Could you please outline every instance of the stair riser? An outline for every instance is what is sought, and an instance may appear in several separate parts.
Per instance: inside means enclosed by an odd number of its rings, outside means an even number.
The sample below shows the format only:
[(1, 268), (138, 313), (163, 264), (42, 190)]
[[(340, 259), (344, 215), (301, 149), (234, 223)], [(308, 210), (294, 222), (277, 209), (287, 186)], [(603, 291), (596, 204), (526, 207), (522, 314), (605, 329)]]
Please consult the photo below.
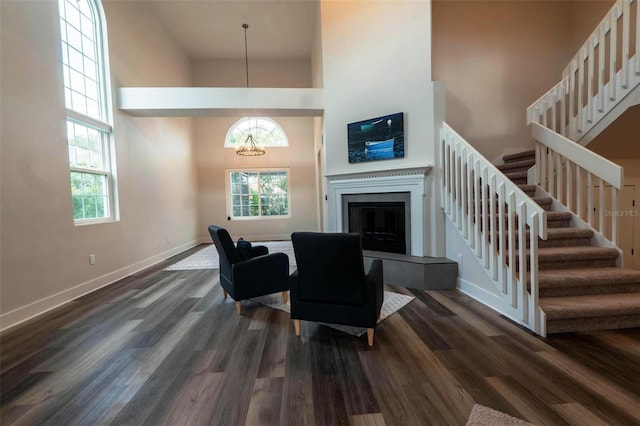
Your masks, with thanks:
[(540, 284), (539, 293), (539, 298), (550, 297), (566, 297), (586, 295), (608, 294), (631, 293), (640, 291), (640, 283), (632, 284), (599, 285), (594, 283), (585, 283), (586, 285), (575, 287), (544, 288), (542, 283)]
[[(591, 246), (591, 239), (564, 238), (554, 239), (544, 240), (538, 239), (538, 248), (562, 247)], [(516, 238), (515, 246), (518, 246), (519, 242), (519, 238)], [(506, 237), (505, 240), (507, 249), (508, 247), (508, 242)], [(529, 238), (526, 239), (529, 241)]]
[(539, 259), (538, 260), (539, 270), (566, 269), (578, 269), (602, 267), (611, 267), (616, 265), (616, 259), (605, 258), (587, 259), (555, 260)]
[(548, 334), (572, 332), (577, 332), (631, 328), (635, 328), (640, 327), (640, 314), (638, 315), (625, 315), (587, 318), (564, 319), (552, 320), (548, 319), (546, 325)]
[[(554, 221), (549, 221), (548, 219), (547, 224), (547, 228), (566, 228), (570, 227), (570, 220)], [(508, 219), (505, 218), (505, 228), (507, 227), (508, 223)], [(499, 224), (498, 220), (496, 220), (496, 228), (498, 228)], [(518, 219), (516, 219), (515, 224), (517, 227), (518, 223)], [(482, 230), (482, 220), (480, 223), (480, 227)], [(489, 221), (489, 229), (491, 229), (490, 223)]]
[[(573, 269), (583, 269), (605, 267), (612, 267), (616, 265), (616, 259), (607, 257), (599, 258), (589, 258), (585, 259), (578, 257), (573, 258), (571, 257), (560, 260), (552, 258), (546, 258), (543, 256), (539, 256), (538, 263), (539, 270)], [(527, 255), (526, 264), (527, 271), (530, 271), (530, 259)], [(519, 264), (516, 264), (516, 271), (519, 271)], [(509, 263), (508, 255), (506, 256), (507, 264)]]

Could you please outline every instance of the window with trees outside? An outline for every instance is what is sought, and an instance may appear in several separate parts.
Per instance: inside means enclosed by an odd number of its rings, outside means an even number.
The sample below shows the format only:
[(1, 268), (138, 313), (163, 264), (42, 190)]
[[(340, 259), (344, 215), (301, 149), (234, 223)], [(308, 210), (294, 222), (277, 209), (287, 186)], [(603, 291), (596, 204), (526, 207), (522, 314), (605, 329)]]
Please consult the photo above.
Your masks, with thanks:
[(288, 170), (262, 169), (258, 170), (231, 170), (227, 171), (228, 192), (231, 218), (257, 218), (289, 216), (289, 187)]
[(287, 136), (283, 129), (272, 119), (265, 117), (244, 117), (236, 122), (228, 131), (225, 140), (224, 148), (238, 148), (246, 139), (249, 134), (252, 134), (262, 147), (286, 147), (289, 145)]
[(73, 214), (76, 224), (89, 223), (115, 219), (114, 185), (112, 146), (112, 131), (110, 107), (106, 31), (103, 11), (99, 0), (59, 0), (63, 80), (66, 110), (66, 124), (69, 160)]

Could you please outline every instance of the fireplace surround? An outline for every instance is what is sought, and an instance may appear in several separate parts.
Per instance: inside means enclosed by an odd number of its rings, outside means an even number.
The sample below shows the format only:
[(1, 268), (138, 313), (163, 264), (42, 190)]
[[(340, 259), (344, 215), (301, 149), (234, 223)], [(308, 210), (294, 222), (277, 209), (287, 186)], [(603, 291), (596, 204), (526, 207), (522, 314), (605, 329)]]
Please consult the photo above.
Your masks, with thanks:
[(402, 197), (401, 201), (405, 202), (406, 234), (406, 255), (424, 257), (425, 229), (425, 177), (432, 167), (422, 167), (370, 172), (331, 175), (327, 176), (328, 184), (327, 199), (328, 203), (327, 220), (329, 232), (348, 232), (348, 203), (363, 200), (367, 202), (398, 202), (397, 198)]

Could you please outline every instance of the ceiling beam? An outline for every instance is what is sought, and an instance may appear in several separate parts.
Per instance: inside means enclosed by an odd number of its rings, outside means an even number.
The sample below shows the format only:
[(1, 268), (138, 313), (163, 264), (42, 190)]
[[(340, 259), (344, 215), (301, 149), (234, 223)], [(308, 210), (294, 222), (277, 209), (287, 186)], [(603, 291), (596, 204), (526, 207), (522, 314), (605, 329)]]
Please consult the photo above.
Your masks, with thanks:
[(134, 116), (147, 117), (243, 116), (247, 115), (262, 116), (322, 116), (324, 111), (323, 96), (323, 89), (309, 88), (225, 88), (203, 87), (122, 87), (117, 90), (117, 103), (120, 110), (125, 111)]

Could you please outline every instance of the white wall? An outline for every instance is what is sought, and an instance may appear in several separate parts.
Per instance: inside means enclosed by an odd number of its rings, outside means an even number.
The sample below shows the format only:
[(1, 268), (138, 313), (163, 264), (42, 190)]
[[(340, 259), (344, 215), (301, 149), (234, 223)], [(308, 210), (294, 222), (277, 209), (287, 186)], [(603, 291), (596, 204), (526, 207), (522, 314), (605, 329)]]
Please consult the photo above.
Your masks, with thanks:
[[(60, 51), (57, 1), (0, 1), (1, 21), (2, 152), (1, 185), (1, 315), (2, 329), (115, 280), (193, 245), (197, 237), (196, 181), (191, 141), (192, 125), (189, 119), (135, 119), (114, 111), (114, 128), (121, 221), (111, 223), (75, 227), (72, 216)], [(105, 2), (114, 88), (118, 85), (189, 85), (189, 62), (141, 2)], [(89, 254), (95, 254), (97, 264), (89, 266)]]
[[(195, 118), (196, 165), (198, 170), (200, 223), (198, 229), (199, 235), (205, 240), (210, 241), (206, 226), (213, 224), (225, 227), (234, 239), (241, 237), (254, 241), (290, 238), (292, 232), (300, 230), (318, 230), (317, 215), (317, 199), (314, 146), (313, 117), (271, 117), (281, 126), (288, 136), (290, 147), (266, 148), (267, 154), (259, 157), (241, 157), (235, 154), (235, 150), (223, 147), (227, 130), (242, 117)], [(289, 168), (290, 192), (290, 218), (228, 221), (225, 181), (225, 170), (248, 168), (282, 168)], [(270, 60), (249, 60), (250, 87), (311, 87), (311, 72), (309, 60)], [(193, 85), (204, 87), (241, 87), (246, 85), (245, 60), (193, 60), (192, 65)]]
[[(324, 96), (325, 104), (325, 138), (327, 154), (326, 175), (423, 166), (434, 162), (433, 115), (431, 108), (431, 29), (430, 0), (394, 1), (321, 1), (321, 3)], [(353, 122), (404, 111), (405, 117), (405, 158), (352, 164), (348, 164), (347, 147), (347, 124)]]
[[(434, 86), (431, 80), (431, 4), (430, 0), (406, 1), (373, 1), (321, 1), (324, 101), (325, 99), (324, 137), (326, 148), (326, 163), (325, 176), (436, 165), (436, 134), (437, 104), (434, 98)], [(403, 111), (405, 123), (405, 158), (349, 164), (347, 152), (347, 123)], [(436, 192), (438, 171), (435, 167), (427, 177), (427, 192), (425, 196), (425, 240), (424, 255), (444, 256), (444, 224)], [(330, 222), (325, 216), (325, 226)]]

